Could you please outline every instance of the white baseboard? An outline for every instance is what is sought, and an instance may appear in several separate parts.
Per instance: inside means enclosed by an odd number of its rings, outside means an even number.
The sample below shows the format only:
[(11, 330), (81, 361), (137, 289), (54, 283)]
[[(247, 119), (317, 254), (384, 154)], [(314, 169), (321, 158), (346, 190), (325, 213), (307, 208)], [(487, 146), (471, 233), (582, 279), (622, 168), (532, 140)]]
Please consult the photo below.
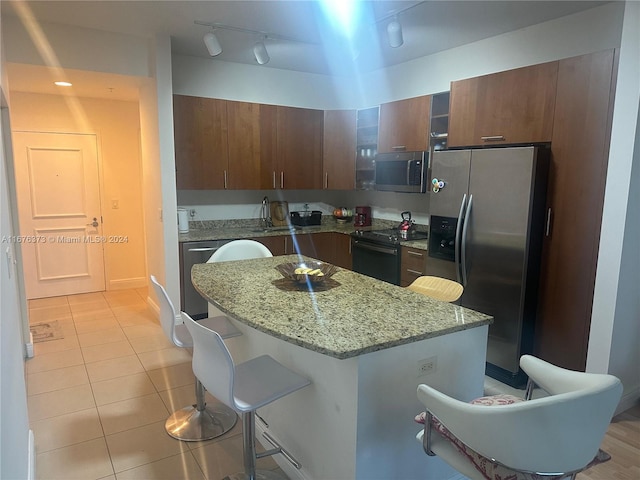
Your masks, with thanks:
[(36, 477), (35, 472), (35, 441), (33, 431), (29, 429), (28, 442), (28, 470), (27, 475), (28, 473), (27, 480), (35, 480)]
[(109, 290), (117, 290), (128, 289), (143, 288), (148, 286), (148, 283), (146, 277), (138, 277), (136, 278), (109, 280)]
[(617, 415), (640, 403), (640, 386), (639, 386), (629, 392), (625, 393), (622, 397), (614, 414)]

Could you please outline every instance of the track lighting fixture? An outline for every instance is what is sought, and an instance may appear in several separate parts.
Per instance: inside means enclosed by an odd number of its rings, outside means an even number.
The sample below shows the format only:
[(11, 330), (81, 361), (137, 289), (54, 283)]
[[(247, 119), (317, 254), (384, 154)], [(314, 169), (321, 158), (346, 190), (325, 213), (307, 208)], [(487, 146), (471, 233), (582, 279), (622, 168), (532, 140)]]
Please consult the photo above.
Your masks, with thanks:
[(387, 25), (387, 34), (388, 40), (390, 47), (395, 48), (402, 46), (404, 42), (403, 39), (402, 27), (396, 17)]
[(208, 51), (210, 56), (216, 56), (222, 53), (222, 48), (214, 32), (209, 32), (204, 35), (203, 40)]
[(264, 41), (260, 41), (254, 45), (253, 49), (254, 55), (258, 64), (263, 65), (269, 62), (270, 57), (266, 48)]

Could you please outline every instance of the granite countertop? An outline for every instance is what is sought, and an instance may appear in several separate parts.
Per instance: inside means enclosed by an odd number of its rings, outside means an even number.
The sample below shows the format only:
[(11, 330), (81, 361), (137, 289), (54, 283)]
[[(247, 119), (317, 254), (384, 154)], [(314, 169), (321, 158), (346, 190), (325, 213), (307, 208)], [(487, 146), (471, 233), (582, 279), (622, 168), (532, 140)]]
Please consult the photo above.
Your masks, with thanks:
[(341, 268), (313, 292), (284, 278), (274, 267), (281, 263), (300, 261), (297, 254), (267, 258), (193, 265), (192, 280), (195, 287), (207, 300), (232, 317), (258, 330), (293, 344), (339, 359), (345, 359), (388, 348), (492, 323), (492, 317), (452, 304), (432, 299), (421, 294)]
[[(305, 227), (296, 227), (293, 231), (286, 227), (274, 227), (267, 229), (260, 228), (254, 221), (223, 221), (191, 222), (189, 233), (179, 233), (179, 243), (185, 242), (213, 240), (230, 240), (296, 234), (328, 233), (333, 232), (348, 235), (354, 232), (355, 228), (352, 223), (340, 224), (331, 218), (323, 221), (321, 225)], [(372, 226), (363, 228), (369, 230), (384, 229), (396, 227), (398, 222), (374, 219)], [(428, 243), (426, 239), (402, 241), (403, 246), (426, 250)], [(418, 226), (422, 230), (426, 230), (427, 226)]]

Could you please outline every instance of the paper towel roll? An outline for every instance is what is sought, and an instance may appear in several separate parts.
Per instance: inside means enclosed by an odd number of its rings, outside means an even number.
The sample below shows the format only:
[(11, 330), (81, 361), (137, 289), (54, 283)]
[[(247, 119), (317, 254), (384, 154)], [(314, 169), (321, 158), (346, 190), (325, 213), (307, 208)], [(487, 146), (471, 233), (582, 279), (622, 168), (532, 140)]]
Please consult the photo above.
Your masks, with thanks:
[(187, 209), (179, 208), (177, 209), (178, 223), (178, 233), (189, 233), (189, 226), (188, 213)]

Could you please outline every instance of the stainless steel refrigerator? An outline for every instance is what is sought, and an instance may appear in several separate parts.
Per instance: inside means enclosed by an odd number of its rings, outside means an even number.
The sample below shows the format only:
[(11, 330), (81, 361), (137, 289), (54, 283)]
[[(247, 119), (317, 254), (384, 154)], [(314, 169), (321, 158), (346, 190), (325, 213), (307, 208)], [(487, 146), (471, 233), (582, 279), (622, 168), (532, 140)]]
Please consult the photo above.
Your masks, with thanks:
[(526, 380), (518, 365), (520, 355), (532, 352), (538, 288), (540, 258), (545, 225), (546, 188), (549, 160), (548, 148), (540, 146), (437, 151), (433, 154), (431, 171), (429, 257), (427, 261), (427, 274), (450, 278), (463, 284), (464, 292), (460, 300), (460, 305), (494, 316), (494, 322), (489, 328), (486, 371), (488, 375), (514, 386), (521, 386)]

